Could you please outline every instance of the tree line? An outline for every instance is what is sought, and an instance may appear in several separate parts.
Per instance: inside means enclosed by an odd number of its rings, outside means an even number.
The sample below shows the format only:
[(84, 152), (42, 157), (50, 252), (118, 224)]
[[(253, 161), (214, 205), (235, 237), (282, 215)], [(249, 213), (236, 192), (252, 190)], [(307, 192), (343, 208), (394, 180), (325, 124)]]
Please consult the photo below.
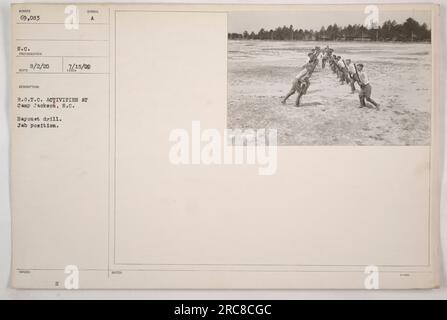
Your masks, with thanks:
[(318, 31), (310, 30), (296, 29), (291, 25), (268, 30), (261, 28), (258, 33), (245, 31), (242, 34), (238, 33), (228, 33), (228, 39), (263, 40), (312, 41), (401, 41), (408, 42), (412, 41), (423, 42), (431, 42), (431, 32), (426, 23), (421, 24), (412, 18), (408, 18), (403, 24), (399, 24), (394, 20), (385, 21), (382, 26), (375, 26), (369, 29), (363, 25), (349, 25), (342, 28), (336, 24), (330, 25), (325, 28), (324, 26)]

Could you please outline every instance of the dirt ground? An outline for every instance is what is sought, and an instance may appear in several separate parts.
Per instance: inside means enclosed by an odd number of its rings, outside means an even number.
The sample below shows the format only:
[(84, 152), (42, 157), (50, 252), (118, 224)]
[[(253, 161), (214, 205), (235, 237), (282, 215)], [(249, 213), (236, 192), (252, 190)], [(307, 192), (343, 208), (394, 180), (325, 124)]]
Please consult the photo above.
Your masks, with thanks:
[[(276, 128), (278, 132), (278, 145), (430, 145), (431, 71), (431, 44), (373, 43), (329, 43), (269, 41), (253, 41), (229, 41), (228, 64), (228, 78), (229, 82), (227, 128)], [(281, 99), (288, 91), (294, 78), (305, 61), (307, 52), (317, 45), (323, 47), (327, 45), (335, 49), (335, 54), (340, 55), (345, 59), (350, 58), (356, 63), (364, 63), (372, 86), (372, 98), (381, 104), (379, 110), (372, 108), (359, 108), (358, 92), (351, 94), (349, 86), (340, 84), (328, 66), (323, 70), (319, 65), (311, 78), (311, 84), (307, 93), (302, 99), (300, 108), (294, 106), (296, 95), (290, 97), (285, 106), (280, 103)]]

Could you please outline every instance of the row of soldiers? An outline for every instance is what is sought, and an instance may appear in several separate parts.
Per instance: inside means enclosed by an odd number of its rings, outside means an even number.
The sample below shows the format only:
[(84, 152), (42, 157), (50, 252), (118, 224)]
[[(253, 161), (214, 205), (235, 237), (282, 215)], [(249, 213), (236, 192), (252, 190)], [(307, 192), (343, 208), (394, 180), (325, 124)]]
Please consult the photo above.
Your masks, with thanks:
[(341, 56), (335, 55), (333, 49), (326, 47), (324, 51), (322, 59), (329, 64), (332, 70), (337, 76), (341, 84), (347, 83), (346, 84), (350, 85), (351, 92), (353, 95), (356, 91), (355, 84), (357, 82), (360, 87), (359, 97), (360, 103), (360, 107), (366, 107), (366, 102), (369, 102), (377, 108), (379, 108), (379, 104), (371, 98), (372, 88), (367, 74), (364, 68), (364, 64), (355, 64), (349, 59), (344, 60)]
[(355, 93), (356, 90), (355, 85), (356, 81), (360, 87), (359, 99), (361, 108), (366, 107), (366, 101), (378, 108), (380, 105), (371, 98), (372, 88), (363, 64), (355, 64), (349, 59), (344, 60), (342, 57), (334, 54), (334, 50), (328, 47), (324, 48), (316, 47), (308, 54), (307, 62), (301, 67), (301, 70), (295, 78), (290, 91), (282, 101), (284, 105), (287, 99), (296, 92), (298, 95), (296, 102), (296, 106), (299, 106), (301, 97), (306, 93), (310, 84), (309, 80), (321, 58), (321, 66), (324, 69), (328, 63), (330, 67), (337, 76), (341, 84), (349, 84), (351, 89), (351, 93)]
[(291, 88), (287, 94), (280, 103), (286, 104), (287, 99), (295, 93), (297, 93), (297, 98), (295, 104), (298, 107), (300, 104), (301, 98), (307, 91), (310, 85), (310, 78), (315, 70), (319, 62), (319, 57), (322, 50), (318, 46), (309, 53), (306, 63), (300, 68), (300, 71), (293, 81)]

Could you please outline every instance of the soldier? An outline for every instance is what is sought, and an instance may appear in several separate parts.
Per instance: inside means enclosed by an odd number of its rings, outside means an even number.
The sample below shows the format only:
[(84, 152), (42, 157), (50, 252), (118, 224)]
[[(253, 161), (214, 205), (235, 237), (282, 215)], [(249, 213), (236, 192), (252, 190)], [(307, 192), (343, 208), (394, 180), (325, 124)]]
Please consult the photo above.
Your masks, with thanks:
[(356, 73), (355, 68), (350, 58), (346, 60), (347, 73), (348, 73), (347, 77), (351, 88), (351, 92), (352, 94), (355, 93), (355, 89)]
[(344, 71), (345, 67), (343, 61), (339, 55), (337, 63), (338, 71), (338, 77), (340, 80), (340, 84), (344, 84), (345, 80), (346, 81), (345, 77), (345, 73)]
[(309, 79), (312, 72), (314, 68), (314, 64), (308, 63), (305, 68), (303, 68), (300, 72), (295, 78), (292, 84), (292, 87), (288, 93), (281, 102), (282, 104), (286, 104), (286, 100), (296, 92), (298, 93), (298, 96), (295, 104), (297, 107), (299, 106), (301, 97), (306, 93), (308, 88), (310, 84)]
[(319, 60), (322, 59), (323, 55), (321, 48), (318, 46), (316, 46), (315, 49), (315, 53), (314, 57), (315, 55), (316, 65), (320, 64), (319, 63)]
[(337, 75), (337, 79), (341, 78), (340, 77), (339, 68), (340, 57), (341, 58), (340, 56), (335, 56), (333, 64), (333, 70), (336, 75)]
[[(315, 70), (318, 64), (318, 59), (315, 59), (310, 62), (312, 63), (309, 63), (308, 74), (308, 78), (310, 78)], [(310, 83), (308, 83), (308, 87)], [(307, 92), (307, 88), (306, 89)]]
[(337, 57), (336, 55), (332, 55), (330, 61), (330, 65), (333, 72), (333, 73), (337, 73), (336, 69), (337, 63)]
[(308, 58), (307, 56), (306, 62), (304, 66), (312, 61), (314, 56), (314, 52), (313, 51), (309, 53), (308, 54)]
[(334, 74), (335, 72), (336, 74), (336, 67), (335, 69), (336, 65), (337, 57), (336, 55), (333, 55), (331, 60), (330, 62), (331, 68)]
[(332, 52), (330, 48), (327, 46), (323, 51), (322, 64), (322, 68), (324, 69), (326, 65), (326, 63), (330, 62)]
[(357, 67), (357, 71), (359, 83), (361, 88), (359, 96), (360, 102), (360, 108), (366, 107), (366, 103), (365, 100), (369, 102), (375, 106), (378, 110), (380, 105), (371, 98), (372, 88), (369, 82), (369, 79), (367, 74), (364, 70), (364, 65), (362, 64), (358, 64)]
[(333, 51), (332, 51), (328, 61), (329, 61), (329, 65), (333, 73), (334, 71), (335, 73), (334, 69), (334, 66), (335, 54), (333, 54)]
[(327, 61), (328, 55), (328, 51), (327, 53), (326, 49), (323, 50), (322, 61), (322, 69), (325, 69), (325, 66)]

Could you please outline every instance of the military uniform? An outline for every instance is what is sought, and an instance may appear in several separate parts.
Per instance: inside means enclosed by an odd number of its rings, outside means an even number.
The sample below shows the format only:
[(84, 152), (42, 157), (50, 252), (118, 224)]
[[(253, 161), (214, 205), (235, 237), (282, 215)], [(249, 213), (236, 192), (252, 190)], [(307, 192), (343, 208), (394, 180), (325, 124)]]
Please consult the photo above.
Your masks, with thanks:
[(296, 92), (298, 95), (296, 102), (297, 107), (299, 105), (301, 96), (305, 94), (310, 84), (309, 79), (310, 74), (308, 70), (306, 68), (300, 71), (300, 72), (295, 78), (292, 84), (292, 86), (289, 92), (286, 96), (282, 101), (283, 104), (285, 104), (287, 99)]
[(341, 59), (337, 62), (338, 72), (338, 76), (340, 80), (341, 83), (344, 83), (345, 80), (344, 65), (343, 61)]
[(366, 72), (362, 70), (358, 72), (360, 83), (361, 89), (359, 95), (360, 103), (360, 107), (365, 107), (366, 105), (365, 100), (369, 102), (375, 106), (375, 107), (379, 107), (379, 104), (374, 101), (371, 97), (372, 92), (372, 88), (370, 84), (368, 76)]
[(355, 90), (356, 72), (353, 63), (350, 63), (346, 66), (348, 66), (348, 68), (349, 82), (351, 88), (351, 92), (354, 93), (355, 91)]

